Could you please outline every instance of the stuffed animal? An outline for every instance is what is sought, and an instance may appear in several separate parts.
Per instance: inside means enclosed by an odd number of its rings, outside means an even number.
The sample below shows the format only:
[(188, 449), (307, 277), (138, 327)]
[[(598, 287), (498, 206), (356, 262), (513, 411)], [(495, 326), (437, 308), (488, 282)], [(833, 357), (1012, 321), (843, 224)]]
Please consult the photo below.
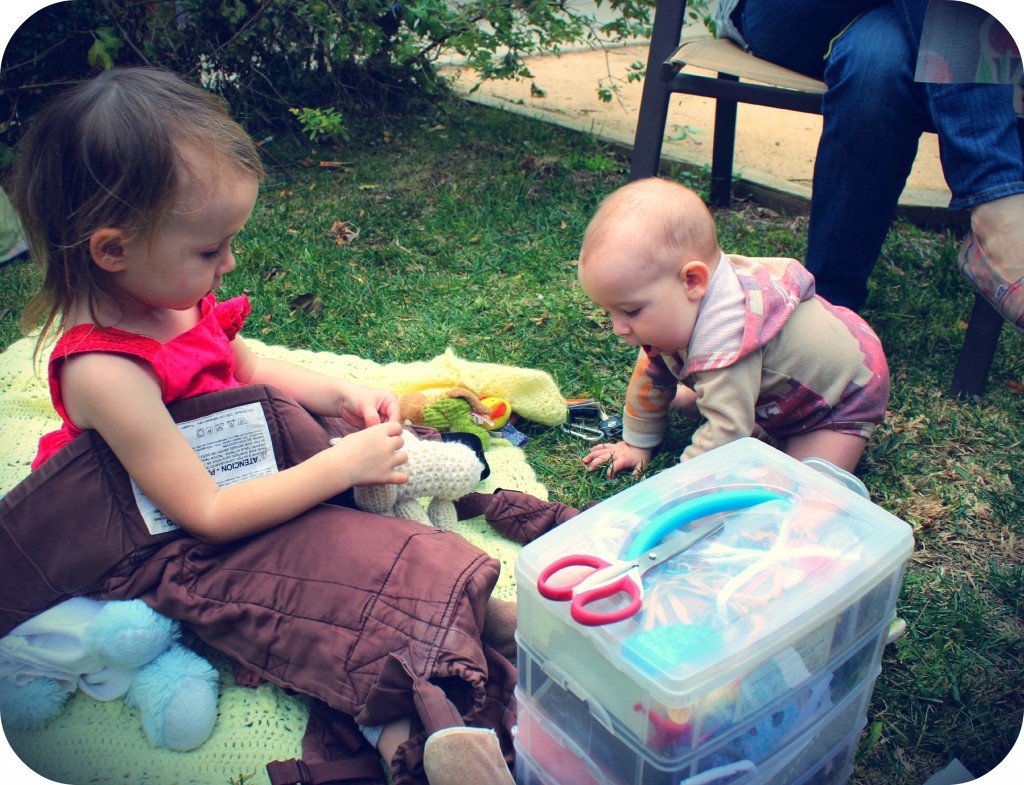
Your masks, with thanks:
[(475, 413), (469, 401), (459, 397), (443, 397), (428, 405), (424, 411), (424, 424), (441, 432), (469, 433), (477, 436), (481, 440), (484, 450), (489, 446), (489, 433), (482, 425), (480, 420), (474, 417)]
[(21, 624), (0, 641), (0, 715), (6, 728), (40, 729), (61, 712), (69, 696), (78, 689), (99, 700), (122, 698), (129, 707), (138, 709), (147, 738), (153, 746), (184, 752), (198, 747), (211, 735), (217, 716), (218, 674), (211, 664), (179, 642), (180, 624), (151, 610), (142, 600), (103, 601), (74, 597)]
[(485, 397), (480, 399), (480, 404), (490, 410), (489, 421), (480, 423), (487, 431), (500, 431), (509, 421), (512, 414), (511, 406), (508, 401), (495, 397)]
[(441, 396), (431, 401), (425, 394), (418, 392), (406, 393), (399, 397), (401, 423), (426, 426), (443, 433), (455, 432), (470, 433), (480, 438), (483, 448), (487, 449), (489, 442), (487, 426), (490, 422), (491, 408), (485, 405), (468, 389), (455, 387), (447, 391)]
[[(429, 524), (444, 531), (453, 531), (458, 521), (454, 502), (474, 490), (485, 468), (472, 448), (464, 444), (420, 439), (410, 430), (403, 432), (404, 450), (408, 456), (408, 462), (400, 468), (409, 478), (406, 484), (359, 486), (354, 489), (355, 502), (360, 509), (369, 512), (407, 518)], [(428, 507), (424, 508), (417, 499), (431, 497)]]
[(530, 441), (526, 435), (517, 429), (511, 420), (513, 415), (510, 403), (506, 400), (494, 397), (485, 397), (480, 399), (481, 406), (490, 407), (491, 413), (488, 422), (481, 422), (482, 427), (494, 435), (507, 441), (516, 447), (522, 447)]

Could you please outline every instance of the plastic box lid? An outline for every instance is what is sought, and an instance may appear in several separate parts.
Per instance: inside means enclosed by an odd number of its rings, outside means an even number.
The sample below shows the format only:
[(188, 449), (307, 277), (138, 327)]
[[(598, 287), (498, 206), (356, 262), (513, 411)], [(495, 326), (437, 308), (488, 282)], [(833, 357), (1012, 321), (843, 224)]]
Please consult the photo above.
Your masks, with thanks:
[[(759, 663), (817, 629), (824, 627), (854, 600), (900, 569), (913, 549), (911, 527), (830, 477), (752, 438), (744, 438), (663, 471), (589, 509), (522, 548), (516, 564), (520, 611), (518, 635), (547, 659), (552, 669), (574, 673), (573, 680), (586, 687), (586, 674), (596, 653), (665, 706), (680, 706), (724, 681), (750, 672)], [(644, 597), (640, 611), (624, 621), (593, 627), (580, 625), (570, 617), (569, 603), (544, 599), (537, 591), (538, 576), (550, 562), (569, 554), (591, 554), (610, 560), (624, 557), (657, 526), (668, 542), (675, 534), (666, 523), (677, 506), (699, 499), (713, 507), (714, 493), (747, 489), (768, 490), (782, 498), (742, 509), (715, 513), (683, 525), (686, 534), (723, 523), (722, 531), (644, 575)], [(615, 600), (599, 601), (609, 608)]]

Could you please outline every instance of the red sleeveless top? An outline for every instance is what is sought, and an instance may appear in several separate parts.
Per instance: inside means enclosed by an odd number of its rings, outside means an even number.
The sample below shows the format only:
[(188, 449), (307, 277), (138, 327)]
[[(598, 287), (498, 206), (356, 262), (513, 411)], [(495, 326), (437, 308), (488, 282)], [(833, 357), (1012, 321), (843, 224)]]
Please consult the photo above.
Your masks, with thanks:
[(114, 352), (140, 358), (152, 367), (161, 385), (164, 404), (206, 393), (241, 386), (234, 378), (235, 359), (229, 343), (241, 329), (250, 311), (248, 300), (243, 295), (217, 304), (214, 293), (210, 293), (199, 302), (201, 314), (198, 324), (165, 344), (152, 338), (112, 328), (103, 329), (91, 324), (77, 325), (62, 335), (51, 354), (48, 371), (49, 388), (54, 408), (63, 421), (61, 429), (42, 436), (32, 470), (36, 468), (82, 432), (69, 421), (63, 402), (59, 378), (59, 370), (65, 359), (73, 355), (88, 352)]

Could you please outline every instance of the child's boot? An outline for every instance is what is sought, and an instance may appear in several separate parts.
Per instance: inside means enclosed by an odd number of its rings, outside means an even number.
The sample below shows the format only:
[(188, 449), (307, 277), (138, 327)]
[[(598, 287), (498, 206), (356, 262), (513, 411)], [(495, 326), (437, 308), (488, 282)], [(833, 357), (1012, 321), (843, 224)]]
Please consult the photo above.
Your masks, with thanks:
[(497, 736), (492, 730), (483, 728), (454, 727), (438, 731), (430, 735), (425, 744), (423, 763), (425, 772), (430, 785), (516, 785), (503, 756)]

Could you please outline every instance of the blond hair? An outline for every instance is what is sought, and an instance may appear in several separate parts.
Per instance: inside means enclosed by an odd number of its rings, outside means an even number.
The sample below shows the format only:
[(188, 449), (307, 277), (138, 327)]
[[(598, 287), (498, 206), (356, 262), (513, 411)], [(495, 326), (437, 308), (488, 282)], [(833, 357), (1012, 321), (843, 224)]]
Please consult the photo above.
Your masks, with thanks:
[(636, 238), (636, 244), (649, 248), (651, 258), (667, 264), (681, 261), (700, 260), (713, 267), (717, 264), (720, 252), (714, 220), (705, 204), (696, 193), (680, 184), (658, 178), (644, 178), (618, 188), (602, 201), (585, 231), (580, 261), (581, 265), (586, 265), (587, 250), (599, 247), (612, 235), (625, 234)]

